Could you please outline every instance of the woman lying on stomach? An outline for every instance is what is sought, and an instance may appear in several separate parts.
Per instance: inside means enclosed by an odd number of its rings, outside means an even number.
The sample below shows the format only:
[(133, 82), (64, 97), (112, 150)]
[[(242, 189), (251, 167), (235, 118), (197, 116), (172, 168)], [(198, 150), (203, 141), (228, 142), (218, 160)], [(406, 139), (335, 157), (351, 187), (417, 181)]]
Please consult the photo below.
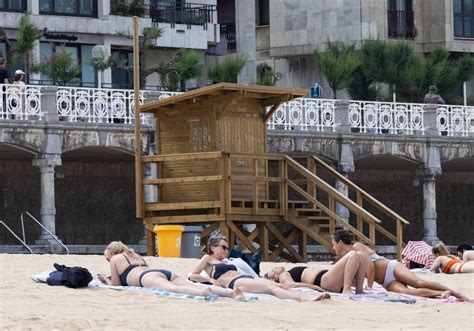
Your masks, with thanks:
[[(315, 301), (329, 298), (328, 293), (303, 293), (282, 288), (280, 284), (264, 279), (257, 278), (239, 273), (234, 265), (228, 263), (227, 255), (229, 250), (229, 245), (228, 240), (224, 237), (214, 237), (209, 239), (207, 248), (209, 253), (202, 257), (200, 261), (191, 274), (190, 279), (199, 282), (207, 282), (230, 289), (240, 288), (243, 291), (258, 294), (270, 294), (282, 299), (290, 299), (298, 301)], [(202, 276), (201, 273), (203, 270), (211, 277)]]
[(430, 270), (437, 272), (440, 270), (444, 273), (450, 274), (457, 273), (474, 273), (474, 261), (469, 261), (465, 262), (454, 256), (450, 254), (449, 250), (443, 243), (439, 243), (439, 244), (432, 248), (432, 253), (436, 258)]
[(202, 296), (215, 295), (229, 297), (239, 300), (246, 300), (240, 289), (226, 289), (216, 286), (205, 287), (192, 284), (185, 279), (170, 271), (163, 269), (153, 269), (149, 267), (144, 259), (120, 241), (114, 241), (109, 244), (104, 252), (105, 257), (110, 264), (110, 277), (102, 274), (98, 275), (99, 280), (113, 286), (137, 286), (151, 288), (178, 293)]

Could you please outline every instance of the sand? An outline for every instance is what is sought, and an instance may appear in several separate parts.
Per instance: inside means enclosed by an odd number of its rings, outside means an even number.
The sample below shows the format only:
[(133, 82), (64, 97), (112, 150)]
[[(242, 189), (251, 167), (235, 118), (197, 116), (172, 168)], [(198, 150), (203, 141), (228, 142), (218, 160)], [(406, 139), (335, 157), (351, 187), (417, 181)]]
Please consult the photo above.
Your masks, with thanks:
[[(93, 275), (108, 272), (108, 264), (103, 256), (93, 255), (26, 255), (0, 254), (0, 328), (4, 330), (25, 329), (39, 330), (54, 329), (69, 330), (86, 329), (117, 330), (140, 329), (237, 329), (242, 330), (297, 329), (419, 329), (474, 330), (474, 303), (455, 303), (451, 304), (420, 300), (414, 305), (384, 302), (357, 302), (345, 299), (335, 299), (306, 303), (278, 300), (264, 300), (244, 303), (225, 300), (210, 302), (182, 299), (162, 298), (150, 293), (122, 292), (97, 288), (71, 289), (59, 286), (55, 287), (33, 282), (29, 276), (51, 269), (54, 262), (71, 266), (76, 265), (88, 268)], [(438, 274), (423, 276), (443, 283), (474, 298), (474, 274), (459, 274), (453, 275)], [(169, 269), (182, 275), (189, 273), (198, 260), (191, 259), (171, 259), (146, 257), (149, 266)], [(274, 263), (262, 263), (261, 268), (263, 272), (271, 268)]]

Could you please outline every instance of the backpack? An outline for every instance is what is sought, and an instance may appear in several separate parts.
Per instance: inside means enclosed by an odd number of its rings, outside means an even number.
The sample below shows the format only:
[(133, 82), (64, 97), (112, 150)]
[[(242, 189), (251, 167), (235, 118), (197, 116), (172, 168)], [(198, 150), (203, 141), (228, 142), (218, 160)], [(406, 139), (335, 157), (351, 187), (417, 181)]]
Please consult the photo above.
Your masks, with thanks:
[(60, 265), (54, 262), (54, 266), (57, 271), (51, 273), (47, 280), (48, 285), (61, 285), (73, 288), (87, 287), (89, 283), (93, 278), (89, 271), (85, 268), (79, 267), (68, 267), (64, 265)]

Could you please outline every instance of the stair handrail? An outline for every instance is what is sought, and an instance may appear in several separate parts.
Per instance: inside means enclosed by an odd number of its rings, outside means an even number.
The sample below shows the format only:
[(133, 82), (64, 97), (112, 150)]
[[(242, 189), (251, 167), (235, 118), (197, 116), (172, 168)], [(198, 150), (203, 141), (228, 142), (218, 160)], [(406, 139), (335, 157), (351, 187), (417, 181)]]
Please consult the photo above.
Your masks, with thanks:
[(304, 173), (314, 176), (313, 180), (315, 180), (320, 187), (327, 193), (331, 192), (334, 196), (338, 198), (336, 201), (351, 210), (356, 210), (360, 213), (367, 219), (376, 224), (382, 223), (378, 218), (367, 211), (347, 197), (343, 195), (338, 191), (323, 180), (318, 176), (314, 174), (307, 169), (289, 156), (287, 154), (285, 158), (287, 163), (293, 165), (293, 169), (297, 170), (301, 174), (302, 174), (306, 177)]
[(21, 242), (23, 246), (24, 246), (29, 250), (31, 254), (35, 254), (34, 253), (30, 247), (22, 240), (18, 237), (10, 227), (8, 227), (4, 221), (0, 220), (0, 224), (2, 224), (17, 240)]
[(312, 158), (318, 162), (327, 170), (339, 180), (346, 185), (351, 187), (354, 191), (359, 192), (368, 200), (377, 206), (381, 209), (387, 214), (393, 217), (394, 219), (399, 220), (406, 225), (411, 224), (401, 216), (395, 212), (378, 200), (372, 196), (367, 192), (354, 183), (343, 176), (338, 172), (318, 157), (313, 155)]
[(67, 254), (69, 254), (69, 250), (59, 239), (59, 238), (52, 233), (44, 226), (32, 215), (27, 211), (23, 211), (20, 216), (22, 228), (23, 239), (26, 243), (25, 229), (24, 226), (24, 217), (23, 217), (25, 213), (34, 221), (44, 230), (56, 241), (64, 248), (65, 248)]

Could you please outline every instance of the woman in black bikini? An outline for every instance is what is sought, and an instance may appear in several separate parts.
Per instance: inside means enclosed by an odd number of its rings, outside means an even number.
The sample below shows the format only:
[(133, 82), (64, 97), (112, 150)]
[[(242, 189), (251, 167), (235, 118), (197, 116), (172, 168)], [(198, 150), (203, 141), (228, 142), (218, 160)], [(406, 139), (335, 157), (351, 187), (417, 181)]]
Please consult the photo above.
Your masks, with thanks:
[(339, 292), (348, 294), (352, 294), (351, 286), (354, 284), (356, 289), (356, 294), (362, 294), (365, 275), (367, 267), (367, 262), (360, 252), (351, 252), (343, 257), (335, 264), (329, 270), (317, 265), (311, 266), (297, 266), (287, 271), (282, 266), (274, 267), (270, 272), (266, 273), (264, 277), (282, 284), (285, 288), (306, 287), (334, 292)]
[[(191, 274), (190, 279), (197, 282), (205, 282), (232, 289), (238, 287), (245, 292), (260, 294), (270, 294), (282, 299), (290, 299), (300, 301), (315, 301), (329, 298), (328, 293), (303, 293), (282, 288), (280, 284), (264, 279), (256, 279), (251, 276), (240, 274), (234, 265), (228, 263), (227, 256), (229, 249), (228, 240), (224, 237), (215, 237), (208, 240), (208, 254), (202, 257), (199, 263)], [(203, 269), (210, 277), (201, 275)]]
[(215, 295), (235, 298), (238, 300), (244, 300), (245, 298), (240, 289), (226, 289), (216, 286), (205, 287), (192, 284), (170, 271), (163, 269), (153, 269), (149, 267), (143, 258), (120, 241), (114, 241), (108, 245), (104, 253), (105, 257), (110, 263), (111, 276), (107, 276), (102, 274), (98, 275), (99, 280), (113, 286), (136, 286), (152, 288), (178, 293), (197, 295), (202, 296)]

